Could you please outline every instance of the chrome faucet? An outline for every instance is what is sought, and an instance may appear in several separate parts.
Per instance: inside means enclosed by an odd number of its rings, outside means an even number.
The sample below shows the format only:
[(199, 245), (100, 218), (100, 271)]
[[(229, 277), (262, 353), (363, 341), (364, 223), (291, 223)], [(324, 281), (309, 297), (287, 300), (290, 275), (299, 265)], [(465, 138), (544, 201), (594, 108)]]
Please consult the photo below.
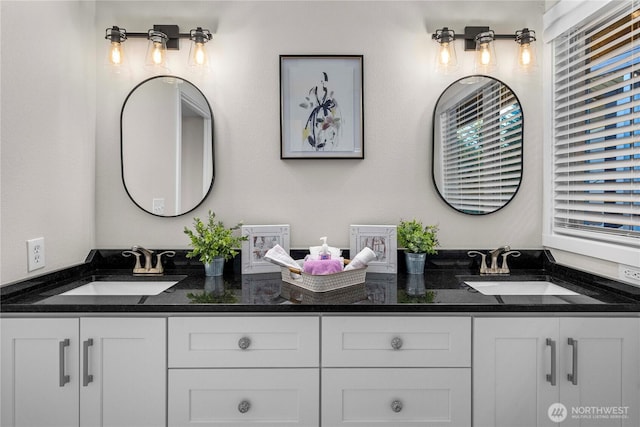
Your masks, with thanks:
[[(135, 244), (130, 250), (123, 251), (122, 255), (126, 257), (132, 256), (132, 255), (136, 257), (136, 263), (133, 269), (133, 275), (162, 275), (164, 271), (162, 263), (162, 256), (172, 257), (175, 256), (175, 251), (166, 251), (156, 254), (156, 264), (153, 268), (152, 259), (154, 251), (149, 250)], [(141, 265), (140, 260), (141, 253), (145, 257), (144, 266)]]
[[(518, 251), (512, 251), (510, 246), (503, 246), (488, 252), (491, 258), (491, 266), (487, 268), (486, 256), (485, 254), (475, 250), (467, 252), (468, 256), (473, 257), (477, 255), (481, 255), (480, 275), (490, 274), (509, 274), (510, 270), (507, 263), (507, 257), (510, 255), (518, 257), (522, 254)], [(502, 253), (502, 263), (500, 267), (498, 267), (498, 258)]]
[(132, 252), (139, 252), (143, 254), (145, 258), (144, 267), (144, 268), (137, 271), (136, 272), (134, 268), (134, 274), (137, 273), (144, 273), (150, 270), (152, 266), (152, 259), (153, 251), (145, 249), (145, 248), (140, 246), (134, 245), (131, 249)]
[(498, 262), (498, 258), (501, 252), (507, 252), (511, 250), (510, 246), (506, 245), (508, 246), (503, 246), (495, 249), (489, 252), (489, 254), (491, 257), (491, 265), (489, 274), (490, 273), (499, 273)]

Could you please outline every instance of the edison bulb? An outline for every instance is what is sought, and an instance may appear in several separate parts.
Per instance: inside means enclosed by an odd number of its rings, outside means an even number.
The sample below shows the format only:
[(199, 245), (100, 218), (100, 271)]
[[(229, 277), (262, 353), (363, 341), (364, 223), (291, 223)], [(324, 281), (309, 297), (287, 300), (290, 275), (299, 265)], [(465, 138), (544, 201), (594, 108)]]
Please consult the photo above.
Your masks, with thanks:
[(439, 59), (440, 57), (440, 63), (444, 65), (448, 65), (450, 61), (451, 57), (449, 50), (449, 44), (447, 43), (442, 43), (441, 46)]
[(527, 66), (531, 64), (532, 56), (529, 44), (522, 44), (520, 48), (520, 53), (519, 57), (520, 59), (520, 64), (524, 66)]
[(158, 65), (163, 63), (163, 53), (162, 44), (160, 43), (154, 43), (154, 47), (152, 55), (152, 59), (154, 63), (154, 64)]
[(123, 54), (123, 47), (121, 43), (117, 42), (112, 42), (111, 45), (110, 53), (109, 58), (110, 63), (114, 65), (121, 65), (123, 60), (124, 55)]
[(205, 48), (203, 43), (195, 43), (195, 50), (193, 59), (196, 65), (204, 65), (206, 62), (206, 53)]
[(490, 64), (491, 60), (491, 54), (486, 43), (481, 46), (480, 56), (480, 60), (481, 64), (485, 66)]

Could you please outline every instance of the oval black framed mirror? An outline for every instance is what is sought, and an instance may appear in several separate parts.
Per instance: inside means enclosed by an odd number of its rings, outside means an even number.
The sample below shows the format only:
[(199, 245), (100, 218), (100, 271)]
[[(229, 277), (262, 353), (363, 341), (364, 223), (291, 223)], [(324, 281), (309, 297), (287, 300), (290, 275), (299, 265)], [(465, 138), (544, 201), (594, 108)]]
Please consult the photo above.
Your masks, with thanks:
[(175, 217), (192, 211), (204, 200), (211, 190), (214, 180), (214, 166), (213, 113), (205, 96), (197, 87), (188, 81), (175, 76), (155, 76), (140, 83), (130, 92), (124, 102), (121, 113), (121, 156), (122, 178), (125, 189), (132, 201), (143, 210), (156, 216)]
[(524, 116), (520, 102), (513, 91), (504, 83), (492, 77), (479, 75), (474, 75), (457, 80), (445, 89), (437, 101), (433, 116), (433, 158), (432, 171), (434, 184), (441, 198), (451, 207), (465, 214), (482, 215), (492, 213), (506, 206), (513, 198), (519, 189), (522, 177)]

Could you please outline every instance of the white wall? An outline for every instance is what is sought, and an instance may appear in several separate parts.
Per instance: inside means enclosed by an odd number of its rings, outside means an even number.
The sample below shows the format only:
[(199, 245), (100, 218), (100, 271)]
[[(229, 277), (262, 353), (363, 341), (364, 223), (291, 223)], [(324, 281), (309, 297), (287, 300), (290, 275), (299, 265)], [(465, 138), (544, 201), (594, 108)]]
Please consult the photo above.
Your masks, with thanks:
[[(299, 2), (189, 2), (0, 1), (0, 163), (0, 282), (4, 284), (81, 262), (92, 247), (121, 248), (136, 243), (156, 247), (187, 247), (182, 227), (211, 207), (225, 222), (292, 223), (292, 247), (316, 245), (318, 235), (330, 235), (330, 243), (347, 248), (349, 223), (396, 223), (401, 218), (419, 217), (427, 222), (440, 224), (443, 248), (490, 247), (505, 243), (521, 248), (541, 247), (542, 100), (540, 74), (520, 76), (503, 63), (496, 75), (517, 93), (525, 112), (525, 164), (523, 185), (513, 202), (497, 213), (483, 217), (463, 216), (444, 205), (431, 184), (431, 114), (438, 96), (447, 85), (471, 71), (471, 54), (457, 45), (461, 65), (456, 73), (442, 77), (432, 71), (435, 43), (430, 40), (431, 32), (446, 25), (461, 32), (465, 25), (490, 25), (497, 33), (510, 33), (524, 25), (542, 32), (542, 13), (557, 1), (541, 1)], [(210, 48), (214, 62), (212, 75), (204, 81), (190, 76), (183, 65), (175, 66), (173, 72), (197, 83), (215, 109), (216, 184), (202, 207), (181, 218), (161, 219), (142, 212), (127, 198), (120, 179), (119, 112), (127, 92), (149, 75), (136, 66), (128, 76), (111, 77), (101, 67), (106, 48), (104, 29), (116, 24), (133, 31), (144, 31), (155, 23), (177, 23), (184, 32), (198, 24), (216, 33)], [(280, 161), (279, 156), (278, 54), (363, 54), (365, 59), (365, 127), (366, 159), (361, 161)], [(48, 267), (27, 274), (25, 240), (45, 236)], [(558, 262), (615, 277), (615, 265), (558, 252)], [(128, 53), (142, 57), (146, 46), (140, 39), (127, 42)], [(498, 41), (501, 61), (512, 54), (511, 41)], [(188, 44), (183, 40), (183, 50), (171, 53), (173, 59), (186, 62)], [(350, 187), (366, 186), (355, 194), (345, 194)]]
[[(92, 36), (98, 37), (94, 27), (95, 3), (82, 1), (30, 2), (2, 0), (1, 5), (1, 109), (2, 115), (1, 138), (1, 245), (0, 272), (3, 284), (82, 262), (91, 248), (95, 246), (94, 234), (95, 226), (94, 196), (95, 184), (95, 48)], [(26, 239), (45, 237), (46, 268), (27, 273), (27, 258)]]
[[(519, 248), (541, 248), (542, 97), (540, 72), (523, 76), (512, 69), (515, 43), (509, 40), (497, 41), (501, 68), (493, 75), (511, 87), (519, 98), (525, 113), (524, 178), (519, 192), (509, 206), (494, 214), (479, 217), (460, 214), (444, 204), (438, 196), (431, 179), (432, 112), (439, 94), (453, 81), (472, 72), (472, 54), (462, 50), (462, 41), (456, 42), (461, 65), (455, 74), (440, 76), (433, 69), (436, 45), (429, 36), (444, 25), (462, 32), (465, 25), (488, 25), (498, 33), (511, 33), (524, 27), (542, 28), (543, 0), (480, 2), (473, 1), (363, 2), (261, 2), (162, 2), (162, 7), (154, 7), (154, 2), (99, 1), (96, 5), (97, 30), (95, 39), (100, 61), (107, 47), (100, 31), (115, 24), (132, 31), (145, 31), (155, 23), (176, 23), (184, 33), (198, 25), (211, 30), (215, 35), (209, 47), (213, 62), (212, 74), (205, 79), (195, 78), (186, 71), (187, 41), (179, 52), (169, 52), (174, 63), (172, 72), (195, 83), (210, 101), (215, 117), (216, 178), (212, 192), (201, 207), (184, 217), (158, 218), (141, 211), (128, 199), (120, 179), (119, 114), (127, 93), (149, 74), (142, 69), (145, 41), (131, 38), (127, 43), (128, 54), (135, 53), (138, 63), (128, 76), (112, 76), (99, 66), (97, 75), (96, 190), (96, 246), (102, 248), (121, 248), (136, 244), (152, 247), (187, 248), (187, 239), (181, 231), (196, 216), (204, 216), (209, 208), (230, 225), (241, 219), (248, 224), (291, 223), (291, 246), (295, 248), (318, 244), (318, 237), (327, 235), (332, 246), (349, 247), (349, 224), (395, 224), (400, 220), (415, 217), (439, 225), (442, 248), (483, 248), (507, 244)], [(364, 82), (365, 160), (279, 160), (279, 54), (364, 54)]]

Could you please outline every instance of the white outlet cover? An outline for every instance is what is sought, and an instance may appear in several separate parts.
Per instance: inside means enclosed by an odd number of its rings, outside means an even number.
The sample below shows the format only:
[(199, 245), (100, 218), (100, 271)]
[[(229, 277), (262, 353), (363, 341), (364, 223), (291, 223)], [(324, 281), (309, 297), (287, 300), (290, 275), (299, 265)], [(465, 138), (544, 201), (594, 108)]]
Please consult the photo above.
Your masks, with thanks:
[(165, 205), (165, 199), (163, 198), (153, 198), (152, 200), (153, 208), (152, 206), (153, 212), (154, 214), (159, 215), (164, 215)]
[(44, 237), (39, 238), (27, 240), (28, 269), (29, 272), (45, 267), (45, 250)]
[(619, 274), (618, 276), (619, 280), (638, 286), (640, 286), (640, 268), (633, 267), (621, 264), (619, 264)]

